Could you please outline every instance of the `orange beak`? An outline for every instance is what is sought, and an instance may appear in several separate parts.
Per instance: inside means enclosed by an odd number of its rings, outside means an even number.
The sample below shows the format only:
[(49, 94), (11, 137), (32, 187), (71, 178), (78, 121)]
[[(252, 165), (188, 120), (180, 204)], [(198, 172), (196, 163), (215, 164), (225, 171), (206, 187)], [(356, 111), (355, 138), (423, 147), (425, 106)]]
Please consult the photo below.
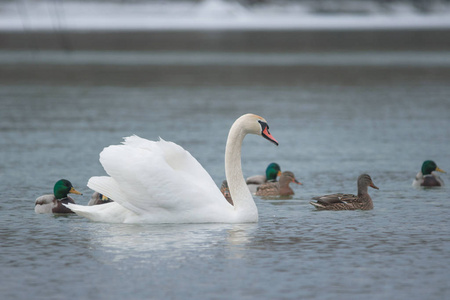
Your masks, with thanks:
[(72, 186), (69, 192), (70, 193), (81, 195), (82, 195), (82, 193), (78, 191), (73, 187)]
[(378, 187), (373, 184), (373, 182), (371, 182), (371, 184), (369, 186), (375, 189), (380, 189)]
[(262, 132), (263, 137), (264, 137), (278, 146), (279, 144), (277, 140), (272, 136), (268, 130), (268, 129), (266, 126)]

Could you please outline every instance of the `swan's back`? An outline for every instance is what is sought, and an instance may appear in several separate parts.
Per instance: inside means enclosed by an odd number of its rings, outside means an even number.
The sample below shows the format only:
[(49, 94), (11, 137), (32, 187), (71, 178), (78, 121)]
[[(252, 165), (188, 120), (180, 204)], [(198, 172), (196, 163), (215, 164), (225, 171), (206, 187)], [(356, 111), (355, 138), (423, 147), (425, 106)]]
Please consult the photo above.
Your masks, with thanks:
[(204, 210), (213, 209), (217, 207), (224, 210), (232, 208), (224, 198), (208, 173), (194, 157), (180, 146), (174, 143), (162, 140), (158, 141), (150, 141), (134, 135), (125, 139), (123, 145), (108, 146), (100, 153), (100, 161), (106, 172), (112, 177), (92, 177), (87, 184), (91, 189), (95, 190), (114, 200), (115, 202), (139, 215), (144, 215), (148, 213), (154, 213), (173, 215), (199, 209)]

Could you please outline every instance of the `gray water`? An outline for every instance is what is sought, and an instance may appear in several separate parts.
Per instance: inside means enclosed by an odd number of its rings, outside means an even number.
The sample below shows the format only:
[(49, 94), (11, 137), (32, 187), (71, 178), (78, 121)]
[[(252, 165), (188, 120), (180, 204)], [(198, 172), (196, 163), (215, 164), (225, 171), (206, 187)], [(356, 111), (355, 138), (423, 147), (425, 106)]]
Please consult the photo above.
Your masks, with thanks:
[[(323, 60), (311, 54), (260, 54), (252, 58), (251, 54), (213, 53), (206, 64), (195, 54), (182, 52), (167, 54), (126, 52), (101, 55), (88, 52), (59, 53), (43, 51), (37, 53), (4, 51), (0, 53), (0, 154), (0, 236), (0, 294), (2, 299), (374, 299), (447, 299), (450, 295), (450, 218), (449, 188), (414, 189), (411, 184), (423, 161), (432, 158), (443, 170), (450, 171), (450, 83), (449, 52), (416, 52), (379, 53), (359, 51), (354, 55), (331, 51), (322, 54)], [(224, 150), (228, 129), (236, 118), (248, 111), (267, 118), (272, 134), (281, 144), (277, 147), (258, 136), (247, 136), (243, 148), (243, 171), (246, 176), (263, 173), (268, 163), (277, 161), (283, 170), (291, 170), (304, 185), (294, 187), (295, 194), (291, 199), (267, 200), (255, 197), (261, 219), (255, 224), (234, 224), (128, 225), (95, 223), (77, 216), (38, 215), (34, 213), (34, 199), (50, 192), (56, 180), (66, 177), (84, 196), (74, 196), (77, 203), (86, 205), (92, 192), (85, 186), (90, 176), (105, 174), (97, 157), (104, 147), (121, 142), (122, 137), (134, 134), (153, 140), (160, 137), (180, 144), (194, 155), (219, 185), (224, 178)], [(334, 192), (356, 193), (356, 177), (366, 171), (381, 190), (369, 190), (375, 206), (373, 211), (316, 212), (308, 203), (313, 196)], [(443, 174), (444, 181), (450, 185), (449, 175)]]

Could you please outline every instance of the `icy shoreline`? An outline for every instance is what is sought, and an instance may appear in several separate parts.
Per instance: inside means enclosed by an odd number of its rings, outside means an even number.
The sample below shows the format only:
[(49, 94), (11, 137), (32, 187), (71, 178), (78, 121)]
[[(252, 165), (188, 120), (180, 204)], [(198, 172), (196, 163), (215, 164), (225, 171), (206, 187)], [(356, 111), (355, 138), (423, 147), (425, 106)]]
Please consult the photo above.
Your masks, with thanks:
[(171, 2), (141, 3), (127, 4), (119, 3), (42, 1), (24, 1), (0, 3), (0, 31), (31, 31), (54, 30), (62, 31), (81, 30), (231, 30), (351, 30), (390, 29), (450, 29), (450, 9), (444, 5), (442, 10), (428, 14), (419, 13), (406, 6), (399, 6), (394, 10), (382, 12), (377, 10), (369, 9), (361, 13), (345, 13), (327, 14), (311, 13), (306, 7), (299, 4), (281, 5), (277, 6), (271, 5), (252, 7), (245, 7), (233, 2), (225, 2), (221, 0), (207, 0), (199, 3), (187, 2)]

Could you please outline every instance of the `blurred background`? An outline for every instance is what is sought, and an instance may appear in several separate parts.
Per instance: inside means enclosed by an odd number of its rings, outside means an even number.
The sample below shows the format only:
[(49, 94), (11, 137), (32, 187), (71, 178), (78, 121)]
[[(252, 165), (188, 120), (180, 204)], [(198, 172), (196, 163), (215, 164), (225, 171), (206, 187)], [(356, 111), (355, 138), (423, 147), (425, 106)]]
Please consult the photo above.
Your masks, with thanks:
[[(121, 85), (134, 84), (173, 83), (177, 84), (206, 83), (213, 81), (221, 83), (229, 76), (217, 76), (227, 71), (201, 72), (173, 71), (162, 58), (146, 55), (145, 62), (125, 51), (137, 51), (141, 53), (177, 53), (178, 60), (185, 58), (192, 62), (192, 53), (300, 53), (374, 51), (448, 51), (450, 47), (450, 0), (285, 0), (281, 1), (259, 0), (225, 0), (169, 1), (153, 0), (107, 1), (1, 0), (0, 5), (0, 61), (1, 66), (0, 79), (4, 82), (26, 82), (49, 83), (65, 81), (91, 84), (108, 82)], [(132, 73), (140, 69), (130, 66), (139, 63), (166, 66), (163, 72), (157, 72), (150, 82)], [(120, 57), (110, 57), (113, 63), (102, 61), (108, 57), (99, 51), (121, 51)], [(197, 56), (202, 64), (218, 65), (217, 57), (209, 58), (209, 63)], [(118, 61), (122, 62), (120, 72), (110, 73), (112, 67), (116, 71)], [(275, 76), (269, 80), (277, 81), (280, 77)], [(201, 78), (189, 78), (192, 73)], [(91, 68), (94, 63), (103, 67)], [(165, 59), (173, 61), (173, 55)]]
[[(195, 299), (449, 299), (449, 254), (449, 194), (447, 188), (419, 190), (410, 186), (424, 160), (431, 159), (448, 172), (450, 168), (450, 0), (256, 0), (140, 1), (0, 0), (0, 231), (1, 299)], [(78, 216), (58, 217), (34, 214), (34, 199), (50, 192), (57, 179), (66, 178), (85, 196), (75, 196), (77, 204), (87, 204), (92, 192), (86, 185), (91, 176), (106, 175), (98, 159), (102, 149), (134, 134), (153, 140), (160, 138), (178, 143), (198, 159), (219, 186), (224, 178), (224, 149), (228, 131), (235, 118), (251, 111), (267, 118), (272, 135), (280, 142), (278, 148), (257, 136), (247, 136), (242, 149), (243, 175), (263, 174), (268, 163), (277, 162), (283, 171), (290, 170), (303, 185), (294, 187), (293, 199), (267, 200), (254, 196), (261, 217), (258, 224), (142, 225), (94, 223)], [(356, 177), (367, 172), (381, 190), (370, 190), (376, 208), (368, 212), (315, 212), (309, 202), (314, 196), (337, 192), (356, 193)], [(440, 175), (449, 184), (448, 174)]]

